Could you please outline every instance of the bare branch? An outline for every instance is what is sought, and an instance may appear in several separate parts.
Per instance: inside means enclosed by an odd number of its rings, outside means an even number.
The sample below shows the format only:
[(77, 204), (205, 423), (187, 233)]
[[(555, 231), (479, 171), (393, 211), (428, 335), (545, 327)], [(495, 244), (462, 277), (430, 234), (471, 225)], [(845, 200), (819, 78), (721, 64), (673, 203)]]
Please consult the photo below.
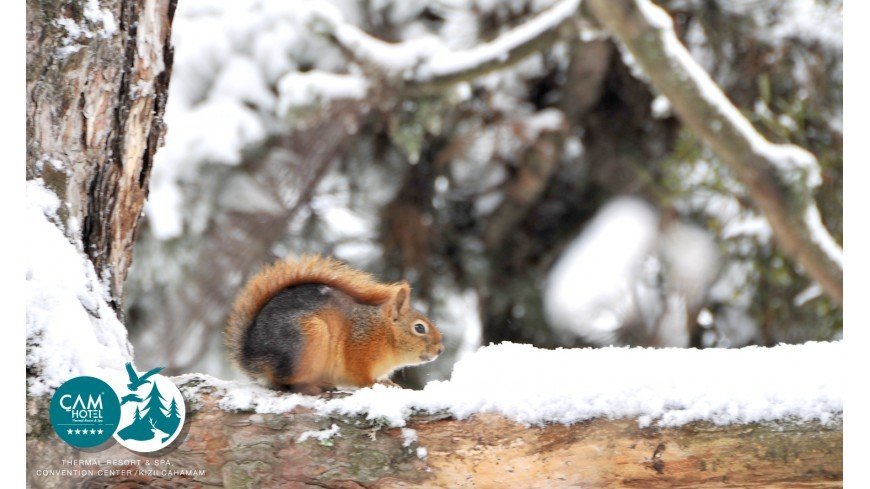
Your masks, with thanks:
[(755, 203), (765, 215), (782, 250), (800, 264), (811, 278), (817, 281), (832, 300), (842, 304), (842, 250), (823, 225), (813, 195), (814, 190), (821, 182), (820, 171), (815, 157), (797, 146), (773, 144), (765, 139), (738, 110), (678, 40), (673, 29), (672, 21), (665, 11), (646, 0), (589, 0), (590, 11), (629, 51), (647, 75), (655, 88), (669, 99), (676, 112), (685, 124), (707, 144), (744, 184)]
[(377, 72), (402, 83), (411, 91), (432, 92), (453, 84), (472, 79), (515, 64), (530, 55), (553, 44), (563, 33), (571, 28), (581, 0), (563, 0), (537, 16), (490, 41), (466, 50), (450, 50), (436, 37), (428, 37), (397, 43), (384, 42), (345, 22), (337, 12), (318, 10), (312, 13), (310, 25), (314, 31), (326, 35), (351, 57), (363, 64), (374, 68)]

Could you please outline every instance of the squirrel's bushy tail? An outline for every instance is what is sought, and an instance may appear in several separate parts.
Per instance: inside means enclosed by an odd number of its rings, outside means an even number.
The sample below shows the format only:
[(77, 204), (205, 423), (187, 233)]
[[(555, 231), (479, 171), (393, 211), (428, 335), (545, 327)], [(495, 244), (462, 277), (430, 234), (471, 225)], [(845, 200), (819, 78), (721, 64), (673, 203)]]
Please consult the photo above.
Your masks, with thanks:
[(298, 258), (288, 258), (266, 267), (249, 280), (235, 300), (225, 333), (225, 342), (231, 359), (240, 367), (239, 357), (245, 332), (259, 311), (278, 293), (288, 287), (304, 284), (323, 284), (342, 291), (360, 302), (376, 305), (384, 304), (393, 298), (400, 284), (384, 284), (377, 281), (370, 274), (354, 269), (343, 263), (332, 258), (324, 258), (319, 255), (303, 255)]

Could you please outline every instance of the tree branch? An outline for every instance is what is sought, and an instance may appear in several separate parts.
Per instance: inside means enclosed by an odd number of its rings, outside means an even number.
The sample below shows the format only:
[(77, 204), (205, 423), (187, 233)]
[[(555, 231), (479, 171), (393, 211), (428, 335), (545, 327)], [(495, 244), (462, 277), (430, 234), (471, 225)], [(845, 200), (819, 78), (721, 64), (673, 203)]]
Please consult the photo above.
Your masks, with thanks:
[(672, 21), (665, 11), (646, 0), (588, 0), (591, 12), (625, 47), (637, 61), (657, 90), (668, 98), (682, 121), (712, 149), (746, 187), (752, 199), (770, 223), (774, 236), (784, 253), (797, 261), (811, 278), (818, 282), (829, 297), (838, 304), (842, 303), (842, 250), (823, 225), (813, 196), (814, 190), (821, 182), (820, 171), (815, 157), (797, 146), (774, 144), (766, 140), (736, 108), (679, 41), (674, 33)]
[(571, 28), (581, 0), (562, 0), (537, 16), (490, 41), (470, 49), (450, 50), (436, 37), (428, 37), (397, 43), (384, 42), (345, 22), (338, 12), (319, 9), (313, 12), (309, 24), (314, 31), (327, 36), (348, 55), (362, 64), (374, 68), (376, 72), (401, 83), (411, 92), (434, 93), (459, 82), (471, 80), (494, 71), (514, 65), (528, 56), (551, 45), (567, 30)]

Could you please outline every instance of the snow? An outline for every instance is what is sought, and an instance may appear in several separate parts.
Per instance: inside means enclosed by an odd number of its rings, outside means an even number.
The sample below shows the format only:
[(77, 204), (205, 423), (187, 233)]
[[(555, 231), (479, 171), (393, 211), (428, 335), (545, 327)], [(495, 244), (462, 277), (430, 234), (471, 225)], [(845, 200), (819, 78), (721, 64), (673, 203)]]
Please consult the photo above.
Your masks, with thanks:
[(823, 292), (820, 286), (816, 282), (808, 287), (796, 296), (794, 297), (793, 301), (794, 305), (798, 307), (802, 306), (808, 302), (822, 296)]
[(550, 131), (555, 132), (559, 131), (566, 123), (564, 114), (560, 110), (553, 108), (548, 108), (540, 111), (528, 117), (523, 120), (523, 128), (525, 135), (528, 140), (537, 140), (542, 132), (546, 132)]
[(420, 391), (378, 385), (360, 389), (345, 397), (328, 399), (273, 391), (252, 383), (222, 381), (197, 373), (175, 378), (189, 399), (206, 386), (213, 388), (222, 409), (249, 410), (259, 413), (283, 413), (298, 407), (310, 408), (325, 416), (338, 414), (360, 416), (400, 428), (413, 413), (447, 413), (460, 420), (477, 413), (496, 413), (525, 425), (542, 425), (548, 423), (571, 424), (595, 418), (636, 419), (639, 425), (677, 426), (699, 421), (721, 425), (779, 421), (831, 423), (843, 414), (842, 377), (844, 348), (842, 342), (823, 343), (813, 342), (800, 345), (782, 345), (770, 348), (714, 349), (587, 348), (546, 350), (527, 345), (506, 343), (484, 347), (456, 363), (449, 381), (431, 381)]
[(300, 435), (297, 439), (297, 443), (302, 443), (309, 439), (313, 438), (321, 442), (325, 442), (336, 436), (340, 436), (339, 431), (339, 426), (333, 423), (329, 429), (323, 430), (306, 431), (300, 434)]
[(390, 75), (423, 82), (468, 71), (493, 63), (506, 61), (512, 51), (529, 42), (543, 33), (553, 29), (578, 11), (580, 0), (562, 0), (525, 22), (489, 42), (484, 42), (470, 49), (450, 49), (445, 41), (434, 35), (423, 35), (398, 43), (388, 43), (370, 36), (360, 29), (344, 21), (340, 12), (333, 8), (322, 8), (310, 11), (309, 27), (314, 31), (332, 36), (358, 59), (375, 65)]
[(490, 42), (483, 43), (474, 48), (460, 51), (440, 50), (435, 52), (418, 70), (418, 78), (423, 81), (430, 79), (463, 72), (496, 61), (505, 61), (509, 53), (544, 33), (553, 29), (577, 12), (581, 0), (562, 0), (553, 6)]
[(653, 117), (659, 119), (663, 119), (672, 116), (672, 108), (669, 99), (663, 95), (657, 95), (652, 102), (651, 106), (651, 110)]
[(278, 89), (280, 97), (277, 107), (277, 113), (280, 118), (288, 115), (292, 109), (300, 107), (317, 107), (339, 99), (362, 99), (366, 95), (368, 88), (368, 82), (362, 77), (351, 75), (335, 74), (323, 71), (315, 70), (303, 73), (292, 72), (282, 77), (278, 84)]
[(843, 22), (842, 5), (837, 2), (828, 2), (824, 0), (791, 0), (787, 2), (768, 0), (761, 2), (757, 0), (725, 1), (717, 2), (725, 11), (741, 16), (755, 17), (757, 25), (768, 27), (759, 30), (770, 43), (780, 46), (786, 39), (795, 39), (805, 42), (815, 42), (828, 49), (835, 50), (843, 50)]
[(768, 222), (765, 218), (759, 215), (754, 215), (742, 216), (738, 214), (726, 219), (721, 234), (722, 239), (729, 239), (741, 236), (752, 236), (757, 238), (759, 242), (764, 243), (769, 242), (772, 236), (772, 231)]
[(820, 213), (814, 202), (807, 206), (804, 217), (805, 221), (810, 232), (811, 239), (818, 244), (830, 260), (837, 264), (841, 269), (843, 266), (843, 251), (830, 234), (825, 227), (822, 221)]
[(66, 31), (66, 35), (61, 41), (61, 45), (57, 51), (58, 58), (64, 59), (84, 47), (80, 42), (82, 38), (87, 39), (99, 38), (107, 39), (113, 36), (117, 31), (117, 24), (113, 14), (110, 10), (100, 8), (98, 0), (88, 0), (84, 7), (84, 18), (80, 23), (71, 18), (62, 18), (55, 21), (58, 26), (63, 27)]
[[(198, 163), (207, 161), (212, 163), (235, 165), (241, 161), (241, 149), (249, 143), (261, 140), (266, 134), (263, 124), (255, 112), (240, 100), (221, 97), (186, 109), (178, 107), (170, 101), (166, 117), (171, 119), (171, 130), (164, 147), (156, 153), (152, 184), (151, 195), (146, 206), (146, 213), (155, 235), (164, 240), (177, 236), (182, 232), (183, 202), (179, 184), (194, 178)], [(171, 93), (169, 99), (173, 100)]]
[(686, 312), (702, 305), (722, 266), (719, 248), (710, 232), (695, 225), (679, 220), (670, 220), (661, 224), (658, 213), (652, 206), (636, 198), (620, 197), (605, 205), (577, 238), (570, 243), (551, 270), (543, 294), (545, 313), (553, 327), (600, 345), (619, 343), (626, 333), (639, 333), (647, 337), (654, 337), (657, 346), (688, 346), (690, 339)]
[(543, 294), (545, 311), (554, 326), (568, 329), (584, 336), (594, 336), (598, 333), (611, 333), (622, 324), (633, 308), (633, 284), (643, 262), (655, 245), (658, 231), (658, 216), (651, 206), (635, 198), (620, 198), (604, 206), (579, 237), (568, 246), (550, 274)]
[[(776, 47), (781, 47), (785, 41), (794, 40), (804, 43), (818, 43), (823, 47), (830, 50), (842, 50), (843, 42), (843, 24), (842, 3), (823, 0), (790, 0), (786, 2), (779, 0), (717, 0), (712, 3), (726, 15), (750, 19), (760, 39), (765, 41)], [(700, 8), (704, 5), (706, 0), (685, 0), (670, 3), (669, 7), (676, 10)]]
[(109, 38), (117, 32), (117, 25), (113, 13), (107, 9), (101, 9), (98, 0), (88, 0), (85, 5), (84, 14), (86, 19), (95, 25), (100, 24), (102, 25), (102, 30), (98, 32), (100, 36), (104, 38)]
[(211, 94), (214, 98), (234, 99), (258, 106), (270, 106), (275, 103), (275, 98), (265, 80), (259, 73), (259, 67), (252, 59), (239, 55), (233, 55), (226, 63), (220, 73), (215, 79)]
[(58, 227), (60, 203), (56, 196), (44, 187), (41, 180), (29, 180), (27, 184), (27, 195), (26, 300), (26, 367), (36, 375), (28, 376), (28, 392), (33, 395), (47, 395), (72, 376), (89, 375), (107, 378), (122, 370), (125, 363), (131, 360), (132, 353), (125, 329), (105, 300), (108, 295), (91, 263), (64, 235)]
[(416, 430), (409, 428), (402, 428), (401, 432), (403, 440), (402, 446), (407, 448), (418, 441), (418, 435)]
[(841, 8), (837, 7), (836, 2), (824, 2), (813, 0), (793, 0), (785, 3), (780, 3), (782, 10), (780, 14), (781, 21), (774, 25), (769, 34), (774, 39), (794, 38), (818, 42), (827, 47), (841, 50), (843, 45), (843, 17)]
[(476, 351), (481, 345), (483, 332), (483, 327), (480, 316), (476, 314), (469, 314), (469, 311), (480, 311), (479, 296), (473, 289), (468, 289), (460, 293), (456, 291), (438, 287), (437, 296), (443, 298), (444, 302), (440, 320), (438, 325), (443, 335), (458, 343), (456, 350), (457, 357), (461, 358)]
[(305, 23), (311, 31), (324, 35), (331, 35), (358, 59), (375, 65), (392, 75), (399, 74), (415, 66), (434, 52), (446, 49), (442, 42), (435, 36), (427, 35), (404, 42), (396, 43), (387, 43), (371, 36), (352, 24), (346, 22), (342, 13), (332, 5), (324, 4), (315, 9), (311, 9), (306, 12), (308, 17)]

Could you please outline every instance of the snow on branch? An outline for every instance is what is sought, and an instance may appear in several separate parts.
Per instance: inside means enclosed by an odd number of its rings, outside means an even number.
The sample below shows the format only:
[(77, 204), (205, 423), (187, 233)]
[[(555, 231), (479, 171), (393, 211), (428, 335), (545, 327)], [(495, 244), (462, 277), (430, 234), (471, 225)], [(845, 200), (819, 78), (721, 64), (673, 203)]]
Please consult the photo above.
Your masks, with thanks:
[(483, 413), (493, 413), (524, 425), (571, 424), (597, 418), (636, 420), (638, 426), (679, 426), (699, 421), (722, 425), (777, 421), (814, 421), (827, 424), (838, 420), (842, 413), (842, 342), (779, 346), (771, 348), (751, 347), (727, 350), (617, 348), (548, 350), (522, 344), (505, 343), (485, 347), (457, 362), (449, 381), (432, 381), (419, 391), (377, 385), (347, 394), (319, 397), (278, 392), (246, 382), (225, 381), (194, 373), (176, 378), (187, 398), (196, 399), (203, 388), (216, 397), (223, 409), (277, 414), (290, 412), (298, 407), (310, 409), (322, 416), (351, 415), (379, 421), (390, 427), (404, 427), (412, 413), (445, 414), (459, 420)]
[(424, 91), (472, 79), (487, 73), (515, 64), (529, 55), (553, 43), (559, 36), (563, 29), (570, 26), (581, 0), (562, 0), (537, 16), (490, 41), (469, 49), (453, 50), (446, 47), (435, 35), (398, 43), (389, 43), (373, 37), (356, 27), (344, 21), (340, 13), (335, 9), (320, 8), (311, 11), (308, 25), (316, 32), (327, 36), (354, 59), (391, 79), (403, 81), (409, 88)]
[(835, 302), (842, 303), (842, 250), (823, 225), (813, 196), (814, 190), (821, 182), (820, 170), (815, 157), (798, 146), (771, 143), (763, 137), (739, 111), (679, 41), (673, 29), (672, 20), (664, 10), (647, 0), (589, 0), (590, 11), (628, 50), (643, 70), (656, 90), (668, 98), (681, 120), (712, 149), (746, 187), (752, 199), (765, 215), (782, 250), (798, 262)]

